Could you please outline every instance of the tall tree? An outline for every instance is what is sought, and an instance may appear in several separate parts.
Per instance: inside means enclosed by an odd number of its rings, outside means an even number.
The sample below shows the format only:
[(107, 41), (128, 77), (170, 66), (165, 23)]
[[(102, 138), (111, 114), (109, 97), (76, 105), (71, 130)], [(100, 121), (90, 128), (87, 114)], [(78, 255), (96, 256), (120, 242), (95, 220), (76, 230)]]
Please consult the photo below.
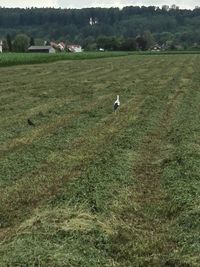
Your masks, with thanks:
[(11, 52), (12, 52), (12, 43), (11, 36), (8, 34), (7, 33), (6, 40), (8, 48), (8, 51)]
[(121, 42), (120, 49), (120, 50), (125, 51), (133, 51), (137, 49), (137, 44), (134, 38), (127, 38), (129, 39), (125, 39)]
[(137, 44), (139, 49), (143, 51), (146, 50), (147, 41), (145, 40), (143, 36), (139, 36), (136, 38), (136, 42)]
[(33, 37), (31, 37), (30, 40), (30, 46), (34, 46), (35, 45), (35, 41)]
[(155, 40), (153, 36), (150, 31), (145, 31), (143, 35), (143, 39), (144, 38), (146, 42), (146, 46), (145, 49), (147, 50), (151, 48), (155, 43)]
[(3, 40), (2, 44), (2, 48), (3, 52), (9, 52), (9, 50), (8, 45), (6, 40)]
[(18, 34), (15, 38), (14, 42), (13, 43), (13, 50), (16, 52), (26, 52), (28, 48), (29, 44), (29, 37), (25, 34)]

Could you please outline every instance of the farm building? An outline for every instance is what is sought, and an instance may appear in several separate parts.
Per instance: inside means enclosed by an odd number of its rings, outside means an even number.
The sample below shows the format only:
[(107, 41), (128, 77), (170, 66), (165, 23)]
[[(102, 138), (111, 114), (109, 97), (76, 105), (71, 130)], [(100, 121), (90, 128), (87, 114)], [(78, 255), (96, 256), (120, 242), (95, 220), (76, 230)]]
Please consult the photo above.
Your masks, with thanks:
[(58, 43), (53, 42), (49, 43), (51, 44), (51, 46), (57, 50), (61, 51), (61, 52), (65, 51), (65, 43), (61, 42), (57, 44)]
[(160, 51), (161, 50), (161, 46), (157, 44), (156, 44), (150, 49), (153, 51)]
[(69, 52), (77, 53), (78, 52), (82, 52), (82, 47), (80, 45), (70, 44), (72, 45), (67, 45), (66, 47)]
[(57, 51), (51, 46), (30, 46), (28, 49), (29, 52), (40, 53), (54, 53)]

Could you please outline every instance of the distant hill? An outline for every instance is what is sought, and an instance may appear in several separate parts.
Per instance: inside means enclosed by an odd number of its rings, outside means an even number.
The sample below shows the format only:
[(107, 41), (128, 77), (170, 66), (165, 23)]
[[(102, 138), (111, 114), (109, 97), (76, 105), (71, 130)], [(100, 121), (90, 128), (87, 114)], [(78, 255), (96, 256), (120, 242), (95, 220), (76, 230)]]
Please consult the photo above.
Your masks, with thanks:
[(4, 39), (8, 33), (13, 39), (19, 33), (24, 33), (39, 40), (62, 40), (72, 42), (78, 42), (85, 46), (96, 44), (98, 38), (103, 36), (108, 37), (113, 37), (118, 39), (123, 38), (135, 38), (143, 35), (145, 31), (150, 31), (155, 41), (161, 45), (168, 43), (175, 46), (181, 45), (183, 47), (198, 47), (200, 44), (200, 7), (193, 10), (183, 10), (179, 9), (175, 6), (172, 8), (162, 7), (164, 8), (157, 8), (153, 6), (145, 7), (130, 6), (122, 9), (116, 8), (96, 8), (74, 9), (35, 8), (27, 9), (11, 8), (0, 8), (0, 37)]

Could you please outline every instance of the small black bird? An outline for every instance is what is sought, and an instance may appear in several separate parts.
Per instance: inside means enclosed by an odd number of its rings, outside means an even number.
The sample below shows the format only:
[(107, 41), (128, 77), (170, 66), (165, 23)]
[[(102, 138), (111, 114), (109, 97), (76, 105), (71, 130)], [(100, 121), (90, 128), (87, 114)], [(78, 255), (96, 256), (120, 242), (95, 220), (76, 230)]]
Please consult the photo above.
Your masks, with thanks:
[(35, 128), (35, 124), (29, 119), (27, 119), (27, 121), (30, 126), (34, 126)]

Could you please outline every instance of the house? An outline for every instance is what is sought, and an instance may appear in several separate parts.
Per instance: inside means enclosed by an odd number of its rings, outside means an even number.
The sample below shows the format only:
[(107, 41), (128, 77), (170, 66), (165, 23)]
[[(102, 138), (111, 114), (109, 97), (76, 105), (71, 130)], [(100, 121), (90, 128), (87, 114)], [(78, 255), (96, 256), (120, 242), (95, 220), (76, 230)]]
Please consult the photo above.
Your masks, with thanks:
[(58, 48), (61, 50), (59, 51), (64, 51), (65, 49), (65, 44), (62, 42), (61, 42), (58, 44)]
[(28, 52), (37, 53), (54, 53), (57, 51), (51, 46), (31, 46), (28, 48)]
[(62, 53), (65, 49), (65, 44), (62, 42), (58, 43), (58, 44), (54, 42), (49, 43), (51, 44), (51, 46), (57, 50), (61, 51)]
[(0, 53), (4, 52), (3, 51), (3, 43), (4, 42), (0, 41)]
[(161, 46), (157, 44), (155, 44), (152, 48), (151, 46), (151, 51), (160, 51), (161, 50)]
[(82, 47), (80, 45), (70, 44), (72, 45), (67, 45), (66, 47), (69, 52), (78, 53), (78, 52), (82, 52)]

